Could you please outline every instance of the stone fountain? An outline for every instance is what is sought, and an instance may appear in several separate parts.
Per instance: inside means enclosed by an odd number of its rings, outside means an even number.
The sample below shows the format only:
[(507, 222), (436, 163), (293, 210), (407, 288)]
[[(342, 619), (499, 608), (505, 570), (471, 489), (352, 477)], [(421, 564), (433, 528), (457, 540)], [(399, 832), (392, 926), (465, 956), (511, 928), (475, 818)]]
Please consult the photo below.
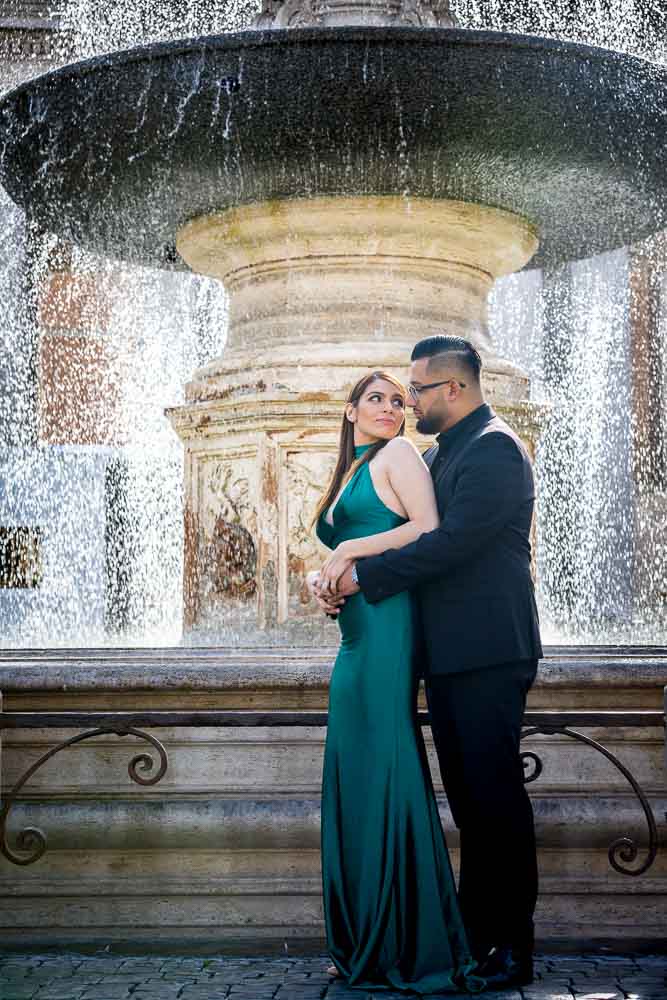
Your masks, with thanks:
[(3, 146), (0, 176), (12, 196), (40, 226), (97, 252), (150, 266), (184, 268), (222, 280), (229, 296), (229, 338), (224, 355), (193, 374), (184, 404), (168, 414), (185, 446), (185, 622), (195, 634), (220, 631), (231, 614), (252, 633), (295, 637), (304, 622), (315, 622), (302, 579), (318, 557), (309, 527), (312, 508), (331, 468), (342, 398), (360, 372), (382, 366), (404, 376), (413, 342), (443, 329), (472, 338), (484, 357), (488, 396), (532, 446), (538, 423), (525, 374), (496, 355), (486, 327), (487, 297), (495, 279), (527, 266), (557, 263), (627, 243), (658, 229), (665, 222), (664, 75), (656, 66), (616, 53), (535, 38), (456, 29), (446, 3), (400, 0), (267, 0), (251, 31), (148, 46), (65, 67), (16, 89), (0, 105)]
[[(192, 634), (218, 630), (232, 607), (265, 647), (275, 633), (294, 638), (307, 621), (302, 575), (316, 556), (309, 530), (310, 513), (332, 462), (343, 395), (358, 373), (380, 365), (403, 375), (414, 340), (444, 329), (470, 336), (484, 355), (487, 393), (530, 444), (539, 430), (525, 374), (496, 355), (486, 324), (486, 298), (495, 278), (531, 265), (556, 264), (639, 240), (667, 224), (666, 81), (664, 69), (618, 53), (524, 36), (459, 30), (444, 3), (410, 0), (266, 0), (254, 28), (247, 32), (152, 45), (69, 66), (25, 84), (0, 101), (0, 178), (33, 222), (95, 252), (148, 266), (191, 270), (221, 279), (229, 294), (230, 336), (224, 355), (192, 375), (184, 405), (169, 412), (186, 453), (186, 615)], [(0, 863), (0, 887), (13, 902), (0, 921), (6, 941), (57, 942), (209, 942), (238, 949), (322, 937), (318, 866), (322, 729), (195, 730), (185, 724), (166, 736), (174, 764), (162, 788), (128, 793), (125, 748), (110, 739), (78, 756), (76, 778), (43, 779), (16, 811), (17, 823), (47, 828), (54, 851), (22, 879)], [(68, 710), (325, 709), (331, 652), (318, 649), (20, 652), (0, 659), (0, 684), (8, 710)], [(640, 841), (636, 805), (623, 782), (562, 736), (536, 739), (547, 768), (533, 798), (538, 824), (542, 888), (538, 930), (542, 939), (621, 940), (664, 937), (665, 860), (661, 855), (648, 876), (630, 883), (608, 867), (607, 845), (625, 826)], [(665, 680), (664, 651), (552, 650), (530, 704), (541, 710), (657, 709)], [(617, 731), (613, 747), (633, 768), (663, 816), (662, 743), (650, 728)], [(4, 741), (6, 767), (15, 778), (36, 756), (32, 739), (19, 732)], [(444, 807), (443, 817), (455, 858), (457, 838)]]

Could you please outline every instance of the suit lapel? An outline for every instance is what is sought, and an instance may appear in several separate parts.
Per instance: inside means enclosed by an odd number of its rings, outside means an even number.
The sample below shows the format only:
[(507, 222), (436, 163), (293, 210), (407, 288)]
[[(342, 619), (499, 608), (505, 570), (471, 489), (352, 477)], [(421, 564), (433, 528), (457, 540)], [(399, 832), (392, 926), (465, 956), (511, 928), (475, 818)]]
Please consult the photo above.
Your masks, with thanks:
[(465, 438), (454, 445), (452, 450), (438, 462), (439, 444), (435, 444), (424, 453), (423, 457), (431, 473), (436, 491), (444, 477), (458, 462), (472, 444), (479, 436), (483, 428), (494, 418), (495, 414), (487, 404), (481, 407), (475, 418), (474, 422), (470, 424)]
[(435, 487), (436, 491), (441, 482), (452, 463), (453, 462), (443, 459), (439, 464), (433, 477)]
[(441, 463), (434, 476), (434, 484), (437, 489), (441, 481), (447, 473), (451, 472), (459, 463), (474, 443), (478, 440), (485, 425), (482, 425), (473, 431), (465, 442), (450, 456), (445, 458)]
[(438, 453), (438, 445), (436, 444), (430, 447), (422, 456), (428, 468), (432, 471), (434, 463)]

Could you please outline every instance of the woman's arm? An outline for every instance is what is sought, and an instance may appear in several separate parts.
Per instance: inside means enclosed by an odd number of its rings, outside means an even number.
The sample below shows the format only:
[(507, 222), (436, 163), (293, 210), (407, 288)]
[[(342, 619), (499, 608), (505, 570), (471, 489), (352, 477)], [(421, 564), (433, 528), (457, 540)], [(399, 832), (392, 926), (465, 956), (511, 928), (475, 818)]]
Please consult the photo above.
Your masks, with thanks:
[(413, 445), (403, 438), (396, 438), (385, 447), (386, 459), (384, 463), (388, 482), (405, 511), (408, 520), (406, 524), (387, 531), (342, 543), (351, 561), (382, 553), (390, 549), (399, 549), (417, 539), (421, 534), (435, 529), (439, 522), (434, 490), (430, 473), (421, 456)]
[(403, 438), (396, 438), (387, 444), (381, 454), (388, 483), (408, 516), (407, 523), (391, 530), (341, 543), (328, 558), (322, 568), (318, 584), (325, 588), (334, 589), (337, 581), (351, 563), (359, 559), (381, 554), (390, 549), (398, 549), (413, 542), (425, 532), (433, 531), (438, 526), (439, 521), (433, 485), (429, 470), (414, 446)]

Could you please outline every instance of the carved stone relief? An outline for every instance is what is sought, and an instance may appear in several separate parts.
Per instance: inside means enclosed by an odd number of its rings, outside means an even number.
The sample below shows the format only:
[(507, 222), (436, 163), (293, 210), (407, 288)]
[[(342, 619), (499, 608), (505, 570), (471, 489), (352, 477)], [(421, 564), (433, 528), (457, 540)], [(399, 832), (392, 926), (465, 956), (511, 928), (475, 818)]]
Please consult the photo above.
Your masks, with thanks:
[(288, 453), (286, 466), (287, 476), (287, 571), (288, 617), (301, 617), (307, 613), (315, 613), (317, 608), (310, 598), (305, 580), (307, 572), (321, 565), (324, 549), (318, 541), (311, 523), (314, 511), (333, 471), (336, 456), (334, 452), (314, 451), (300, 451)]
[(251, 604), (254, 612), (257, 594), (257, 514), (253, 488), (255, 476), (254, 457), (244, 456), (240, 458), (212, 459), (205, 463), (201, 477), (203, 522), (200, 526), (198, 543), (200, 606), (203, 616), (215, 607), (226, 608)]
[(453, 27), (457, 22), (449, 7), (449, 0), (386, 0), (362, 3), (357, 0), (262, 0), (260, 12), (249, 26), (257, 29), (276, 28), (289, 28), (309, 26), (382, 24), (387, 25), (413, 25)]

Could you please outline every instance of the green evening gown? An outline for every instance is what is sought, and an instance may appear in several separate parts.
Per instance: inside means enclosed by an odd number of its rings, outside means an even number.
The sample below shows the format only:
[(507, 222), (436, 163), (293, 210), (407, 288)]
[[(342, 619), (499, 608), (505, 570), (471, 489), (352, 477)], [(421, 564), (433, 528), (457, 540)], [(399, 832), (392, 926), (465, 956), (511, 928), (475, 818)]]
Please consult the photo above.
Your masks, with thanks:
[[(480, 991), (484, 981), (470, 974), (474, 967), (457, 903), (456, 890), (417, 716), (418, 677), (415, 667), (412, 605), (407, 591), (370, 606), (361, 593), (347, 599), (339, 617), (342, 640), (331, 679), (322, 794), (322, 859), (324, 906), (328, 947), (333, 961), (350, 986), (368, 989), (398, 989), (426, 993)], [(406, 522), (382, 502), (373, 488), (368, 462), (358, 468), (334, 507), (332, 526), (321, 516), (317, 526), (318, 537), (330, 548), (348, 539), (384, 532)], [(366, 449), (356, 448), (357, 458)]]

